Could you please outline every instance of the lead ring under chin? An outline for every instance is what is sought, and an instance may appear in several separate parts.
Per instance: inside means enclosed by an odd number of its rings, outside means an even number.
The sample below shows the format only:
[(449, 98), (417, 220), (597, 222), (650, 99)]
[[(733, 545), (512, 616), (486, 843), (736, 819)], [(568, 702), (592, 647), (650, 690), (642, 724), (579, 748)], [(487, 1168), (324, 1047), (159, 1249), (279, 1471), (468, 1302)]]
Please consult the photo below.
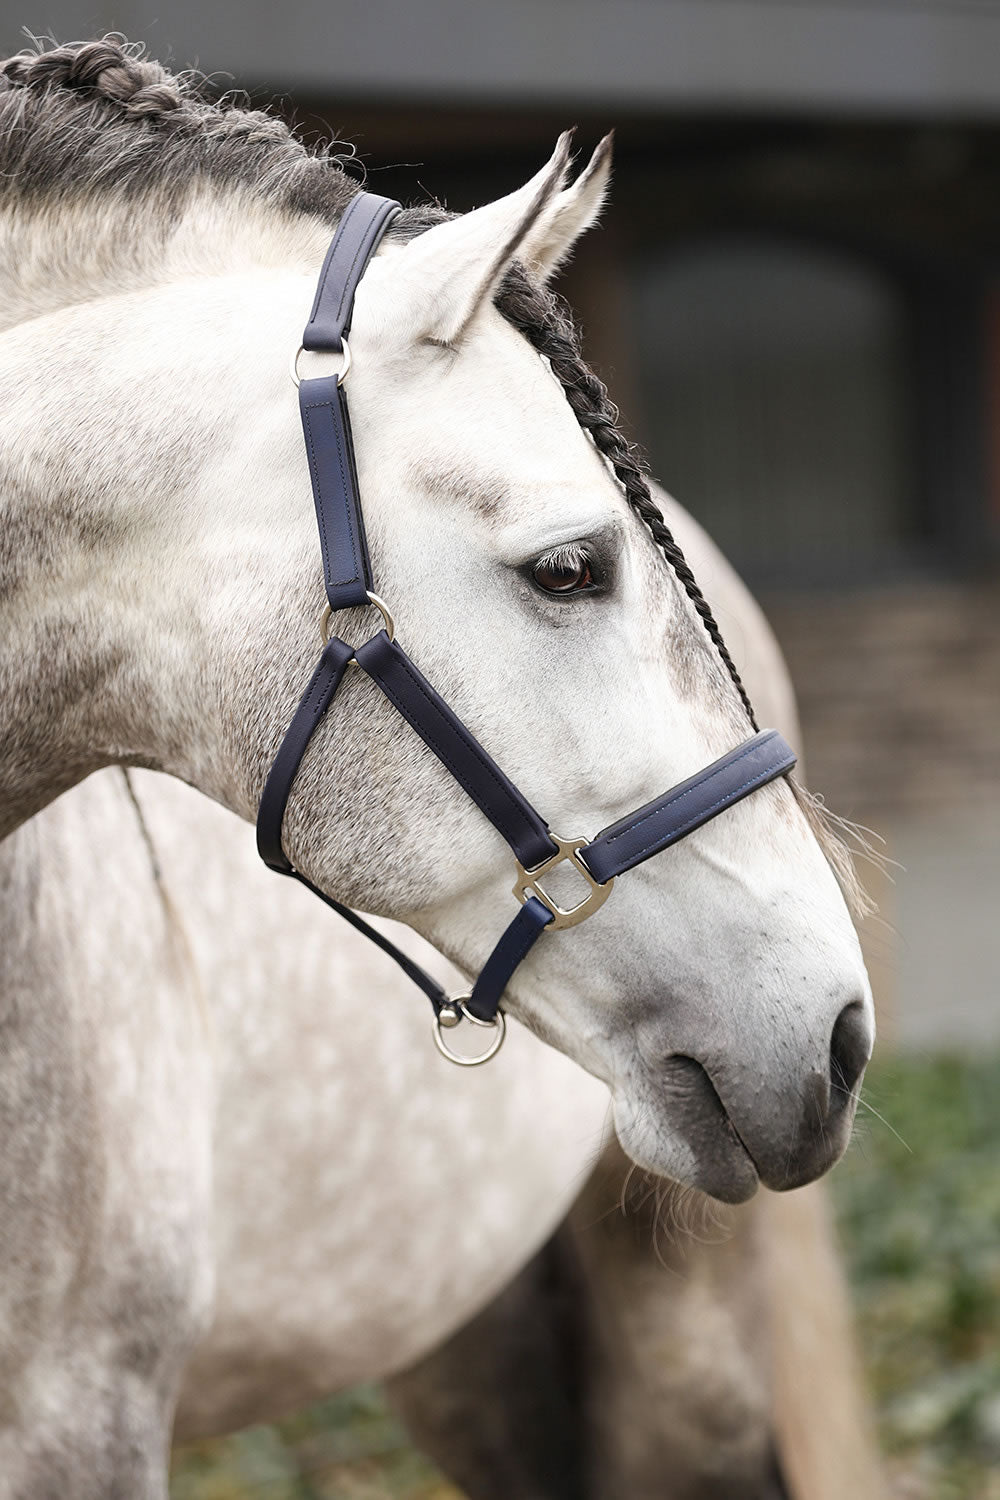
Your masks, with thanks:
[[(445, 1003), (434, 1017), (434, 1039), (439, 1052), (449, 1061), (459, 1066), (470, 1067), (482, 1065), (494, 1057), (502, 1047), (506, 1034), (506, 1024), (503, 1010), (498, 1010), (494, 1018), (486, 1020), (476, 1016), (467, 1008), (467, 1002), (472, 998), (470, 994), (457, 997)], [(450, 1050), (444, 1038), (444, 1030), (456, 1027), (464, 1018), (476, 1026), (494, 1029), (496, 1033), (489, 1047), (481, 1054), (474, 1056), (465, 1056)]]

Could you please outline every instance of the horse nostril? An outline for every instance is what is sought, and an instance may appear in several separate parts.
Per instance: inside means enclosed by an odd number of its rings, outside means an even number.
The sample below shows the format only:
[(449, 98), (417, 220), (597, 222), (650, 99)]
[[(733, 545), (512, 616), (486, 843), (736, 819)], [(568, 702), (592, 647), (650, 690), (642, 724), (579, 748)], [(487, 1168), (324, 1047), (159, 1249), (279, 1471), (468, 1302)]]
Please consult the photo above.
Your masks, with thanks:
[(852, 1002), (842, 1010), (833, 1028), (830, 1049), (830, 1075), (834, 1096), (834, 1106), (846, 1102), (844, 1095), (852, 1095), (870, 1057), (871, 1041), (869, 1030), (860, 1002)]

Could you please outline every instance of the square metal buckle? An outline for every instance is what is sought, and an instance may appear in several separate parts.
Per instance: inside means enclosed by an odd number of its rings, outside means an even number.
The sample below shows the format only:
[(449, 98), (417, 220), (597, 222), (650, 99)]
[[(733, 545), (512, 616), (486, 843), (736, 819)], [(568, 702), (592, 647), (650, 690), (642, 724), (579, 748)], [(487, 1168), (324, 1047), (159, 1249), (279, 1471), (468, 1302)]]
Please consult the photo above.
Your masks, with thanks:
[[(614, 884), (614, 877), (603, 883), (598, 882), (580, 856), (580, 852), (590, 841), (586, 839), (562, 839), (552, 833), (553, 842), (557, 845), (557, 852), (530, 871), (517, 862), (518, 876), (512, 891), (523, 905), (531, 895), (536, 896), (554, 916), (548, 930), (558, 930), (576, 925), (590, 916), (604, 904)], [(566, 861), (586, 882), (590, 889), (579, 903), (569, 908), (561, 907), (543, 888), (539, 882), (549, 871)]]

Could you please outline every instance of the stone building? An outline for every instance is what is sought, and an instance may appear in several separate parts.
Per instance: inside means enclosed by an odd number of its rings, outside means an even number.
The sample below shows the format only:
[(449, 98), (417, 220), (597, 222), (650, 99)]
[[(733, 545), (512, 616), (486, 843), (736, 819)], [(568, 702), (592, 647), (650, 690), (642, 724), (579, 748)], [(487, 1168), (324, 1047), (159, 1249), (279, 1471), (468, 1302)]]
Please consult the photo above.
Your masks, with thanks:
[(168, 12), (146, 0), (50, 0), (44, 20), (62, 40), (114, 25), (179, 64), (226, 70), (257, 98), (285, 97), (298, 120), (356, 141), (375, 189), (408, 199), (428, 188), (459, 209), (512, 187), (543, 161), (559, 128), (576, 122), (585, 146), (613, 124), (619, 133), (614, 201), (603, 232), (584, 245), (565, 288), (583, 316), (590, 353), (650, 454), (658, 477), (702, 519), (763, 598), (791, 662), (801, 699), (811, 780), (835, 808), (881, 831), (906, 872), (880, 890), (883, 924), (869, 924), (868, 943), (883, 1011), (900, 1036), (919, 1042), (1000, 1034), (1000, 255), (1000, 8), (986, 0), (596, 0), (285, 0), (172, 1)]

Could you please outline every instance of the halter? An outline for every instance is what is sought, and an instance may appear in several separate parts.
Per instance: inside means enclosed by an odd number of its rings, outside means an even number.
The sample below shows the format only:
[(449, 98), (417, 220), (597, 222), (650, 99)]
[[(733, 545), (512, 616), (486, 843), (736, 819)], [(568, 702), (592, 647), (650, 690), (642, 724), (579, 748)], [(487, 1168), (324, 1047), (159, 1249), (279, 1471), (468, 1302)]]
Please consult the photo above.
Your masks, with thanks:
[[(395, 641), (391, 611), (374, 592), (344, 385), (352, 361), (347, 340), (357, 285), (400, 204), (362, 192), (350, 202), (327, 253), (301, 346), (292, 360), (314, 496), (328, 603), (321, 618), (322, 654), (271, 767), (260, 802), (257, 823), (257, 849), (269, 868), (299, 880), (388, 954), (432, 1001), (437, 1048), (450, 1060), (466, 1067), (485, 1062), (499, 1050), (506, 1031), (500, 1001), (512, 976), (543, 931), (573, 927), (593, 915), (609, 897), (616, 877), (664, 850), (795, 765), (795, 755), (777, 730), (759, 732), (701, 771), (592, 838), (559, 839)], [(351, 663), (366, 673), (436, 755), (510, 846), (518, 869), (512, 892), (520, 904), (470, 991), (451, 999), (434, 979), (360, 916), (313, 885), (287, 858), (280, 841), (284, 812), (302, 757)], [(372, 605), (382, 614), (384, 629), (356, 649), (329, 632), (333, 615), (341, 609)], [(488, 1048), (473, 1058), (451, 1051), (444, 1034), (463, 1020), (494, 1031)], [(562, 907), (544, 888), (549, 874), (567, 863), (585, 883), (586, 892), (575, 906)], [(297, 361), (303, 350), (340, 354), (343, 364), (337, 375), (300, 380)]]

